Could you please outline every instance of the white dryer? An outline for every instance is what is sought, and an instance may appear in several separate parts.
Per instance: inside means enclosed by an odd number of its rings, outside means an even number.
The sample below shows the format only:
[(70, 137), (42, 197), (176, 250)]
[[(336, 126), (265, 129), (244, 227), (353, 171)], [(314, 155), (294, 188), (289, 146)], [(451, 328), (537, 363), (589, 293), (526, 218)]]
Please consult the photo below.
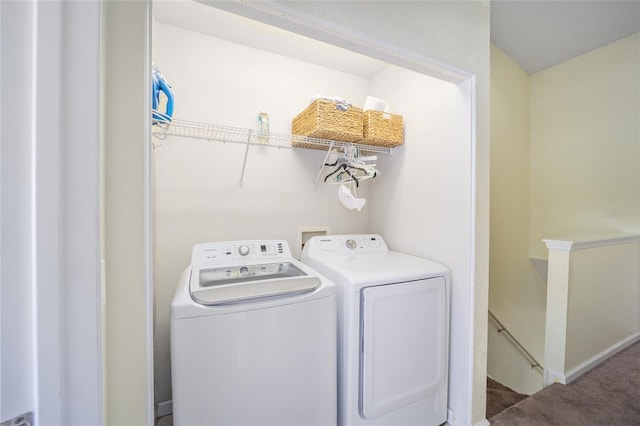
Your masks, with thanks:
[(193, 247), (191, 264), (182, 275), (171, 306), (171, 355), (173, 403), (173, 424), (177, 426), (201, 425), (296, 425), (324, 426), (337, 424), (337, 398), (336, 301), (334, 284), (292, 257), (287, 242), (282, 240), (242, 241), (200, 244)]
[(439, 425), (447, 421), (449, 321), (449, 272), (446, 267), (428, 260), (388, 250), (386, 243), (379, 235), (336, 235), (315, 237), (306, 242), (300, 260), (335, 282), (338, 299), (338, 424), (344, 426), (366, 425), (423, 426)]

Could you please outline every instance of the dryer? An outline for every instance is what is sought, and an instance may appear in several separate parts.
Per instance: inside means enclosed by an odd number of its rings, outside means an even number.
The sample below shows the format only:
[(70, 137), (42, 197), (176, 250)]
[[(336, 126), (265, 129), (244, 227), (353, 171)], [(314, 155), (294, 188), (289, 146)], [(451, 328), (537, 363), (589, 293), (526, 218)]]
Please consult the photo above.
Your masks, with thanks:
[(170, 333), (174, 424), (178, 426), (197, 425), (229, 425), (318, 426), (335, 425), (337, 404), (336, 296), (333, 283), (304, 264), (292, 258), (287, 242), (283, 240), (261, 240), (200, 244), (193, 247), (191, 263), (180, 278), (171, 307)]
[(426, 426), (439, 425), (447, 421), (449, 321), (449, 287), (450, 275), (447, 268), (433, 261), (389, 250), (384, 240), (377, 234), (353, 235), (316, 236), (307, 241), (301, 254), (301, 260), (333, 281), (337, 289), (338, 325), (338, 424), (345, 426), (363, 425)]

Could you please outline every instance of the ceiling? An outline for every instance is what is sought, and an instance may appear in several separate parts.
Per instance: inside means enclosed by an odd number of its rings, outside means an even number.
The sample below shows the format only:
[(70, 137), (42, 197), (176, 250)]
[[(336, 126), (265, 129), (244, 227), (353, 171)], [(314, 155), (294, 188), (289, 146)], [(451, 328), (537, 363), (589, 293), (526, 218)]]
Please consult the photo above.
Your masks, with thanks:
[(530, 75), (616, 41), (640, 31), (640, 0), (619, 1), (615, 0), (604, 1), (598, 0), (545, 1), (491, 0), (491, 41), (513, 59)]
[[(490, 0), (491, 28), (491, 41), (519, 64), (528, 74), (532, 74), (606, 45), (640, 31), (640, 0)], [(238, 43), (284, 55), (290, 56), (364, 77), (371, 77), (384, 66), (382, 62), (291, 33), (196, 2), (186, 1), (175, 2), (157, 1), (154, 5), (154, 16), (159, 21), (207, 34)], [(326, 57), (334, 58), (328, 65)]]
[(153, 8), (154, 17), (157, 22), (164, 23), (211, 36), (234, 43), (290, 57), (366, 78), (370, 78), (387, 65), (381, 61), (334, 46), (219, 9), (197, 1), (155, 1)]

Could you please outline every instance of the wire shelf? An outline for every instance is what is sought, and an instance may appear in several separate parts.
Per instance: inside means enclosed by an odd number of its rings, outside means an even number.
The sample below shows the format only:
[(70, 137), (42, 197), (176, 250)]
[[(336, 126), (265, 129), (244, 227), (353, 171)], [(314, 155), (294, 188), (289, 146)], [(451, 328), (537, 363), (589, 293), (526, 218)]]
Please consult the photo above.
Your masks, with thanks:
[(156, 122), (153, 127), (153, 135), (160, 139), (164, 139), (168, 136), (175, 136), (202, 139), (206, 140), (283, 148), (290, 149), (297, 148), (325, 150), (331, 147), (338, 148), (356, 147), (361, 151), (390, 154), (393, 148), (386, 147), (344, 142), (271, 132), (264, 134), (257, 130), (246, 129), (200, 122), (177, 119), (174, 119), (170, 122)]

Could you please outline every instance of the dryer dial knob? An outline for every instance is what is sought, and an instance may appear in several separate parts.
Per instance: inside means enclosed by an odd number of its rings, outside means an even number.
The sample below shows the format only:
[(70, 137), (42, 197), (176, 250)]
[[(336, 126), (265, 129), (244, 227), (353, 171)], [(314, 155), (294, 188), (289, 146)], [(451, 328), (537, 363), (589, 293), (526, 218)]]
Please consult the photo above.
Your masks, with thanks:
[(350, 249), (355, 249), (357, 245), (355, 240), (351, 239), (348, 239), (346, 242), (346, 246)]
[(250, 250), (249, 246), (245, 245), (241, 245), (238, 249), (238, 251), (241, 256), (246, 256), (248, 253), (249, 255)]

